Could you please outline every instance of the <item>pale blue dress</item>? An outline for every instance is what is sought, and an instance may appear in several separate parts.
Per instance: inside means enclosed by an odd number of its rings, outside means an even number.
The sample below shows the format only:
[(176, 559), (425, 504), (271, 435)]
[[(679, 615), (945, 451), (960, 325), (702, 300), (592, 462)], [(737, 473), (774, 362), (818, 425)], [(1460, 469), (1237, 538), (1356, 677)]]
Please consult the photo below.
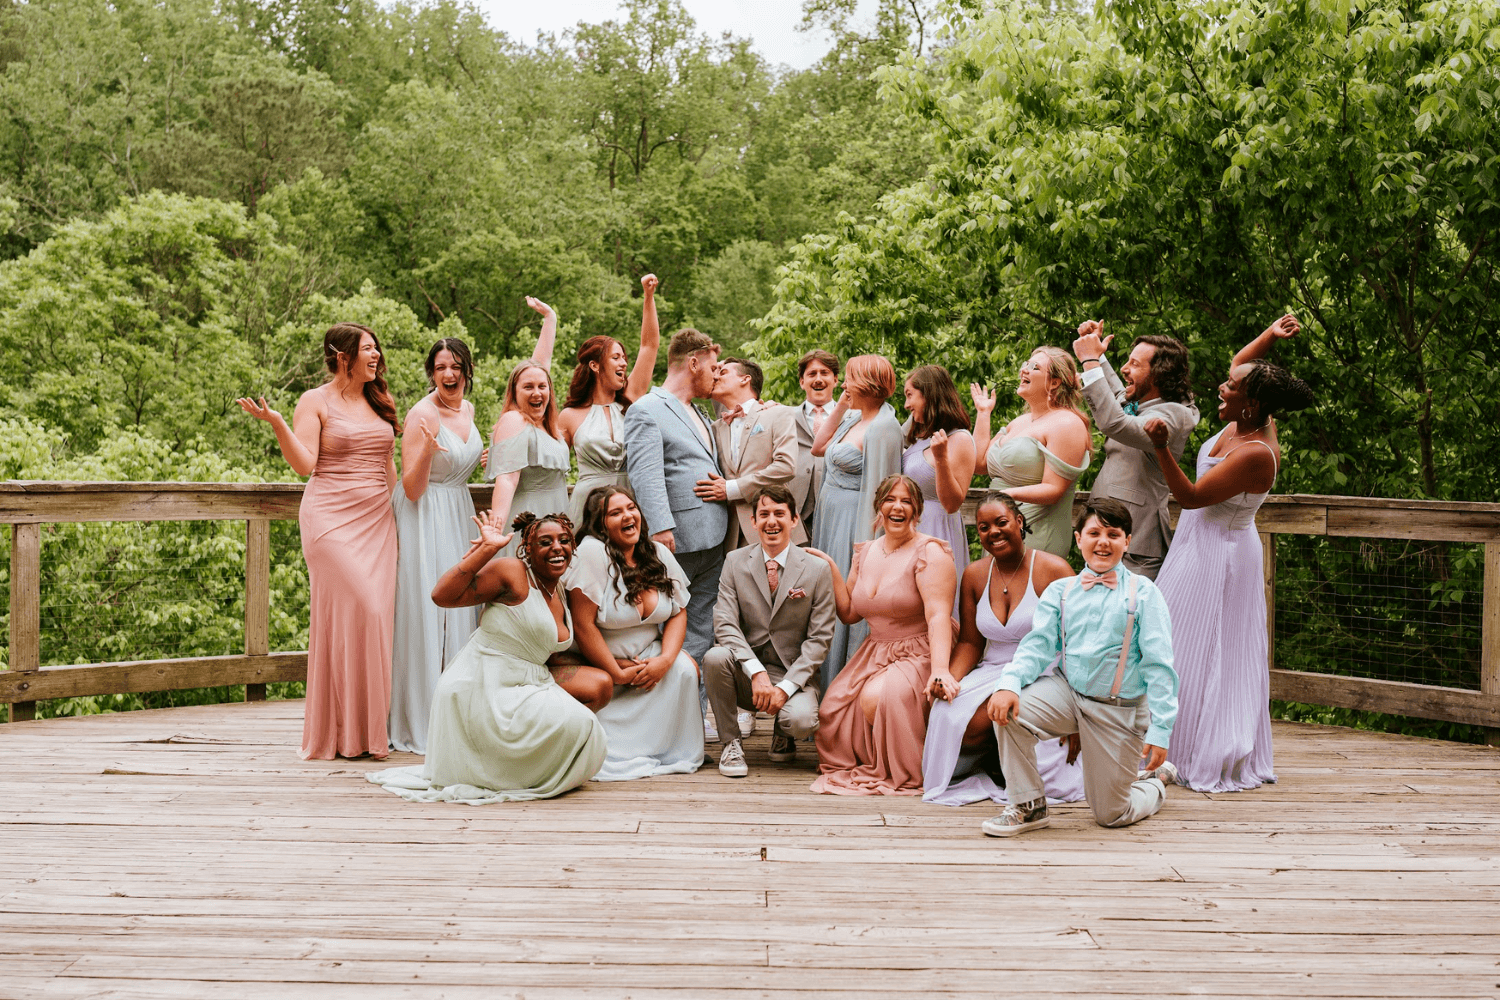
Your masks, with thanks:
[[(842, 440), (862, 416), (856, 409), (846, 412), (826, 449), (823, 485), (817, 501), (812, 546), (831, 556), (847, 579), (856, 542), (869, 540), (873, 534), (874, 511), (873, 500), (876, 488), (886, 476), (901, 471), (902, 431), (891, 406), (887, 403), (866, 430), (861, 449)], [(822, 689), (827, 691), (840, 670), (869, 633), (869, 626), (862, 621), (850, 626), (836, 620), (834, 634), (822, 670)]]
[[(571, 464), (568, 446), (541, 429), (528, 423), (521, 432), (502, 441), (492, 443), (485, 479), (492, 482), (500, 475), (516, 471), (520, 474), (505, 528), (509, 533), (511, 520), (523, 512), (530, 512), (539, 516), (567, 512), (569, 508), (567, 476)], [(518, 533), (499, 553), (499, 557), (515, 557), (520, 540)]]
[(467, 484), (482, 455), (483, 437), (471, 423), (467, 440), (440, 424), (437, 441), (449, 450), (434, 453), (427, 489), (417, 501), (410, 501), (399, 484), (391, 498), (398, 532), (398, 551), (393, 642), (391, 699), (388, 720), (390, 745), (398, 750), (424, 754), (431, 698), (445, 665), (457, 655), (478, 625), (479, 608), (442, 609), (433, 603), (430, 595), (438, 579), (468, 552), (474, 508)]
[(408, 800), (478, 804), (551, 798), (583, 784), (598, 770), (606, 755), (605, 733), (592, 713), (556, 684), (544, 661), (572, 643), (572, 618), (564, 611), (568, 637), (558, 640), (558, 623), (534, 579), (525, 599), (514, 607), (495, 602), (485, 608), (479, 628), (443, 675), (433, 699), (429, 750), (424, 764), (368, 773), (367, 779)]
[[(664, 678), (650, 690), (616, 685), (611, 702), (597, 713), (607, 737), (609, 755), (593, 780), (618, 781), (672, 773), (691, 773), (700, 767), (704, 758), (704, 734), (696, 666), (690, 656), (680, 652)], [(672, 593), (660, 593), (656, 608), (643, 619), (635, 605), (626, 600), (608, 552), (601, 540), (591, 537), (580, 542), (562, 585), (569, 591), (580, 590), (599, 607), (596, 622), (612, 655), (622, 658), (647, 658), (660, 654), (663, 623), (688, 605), (688, 580), (671, 552), (659, 543), (653, 543), (672, 580)]]

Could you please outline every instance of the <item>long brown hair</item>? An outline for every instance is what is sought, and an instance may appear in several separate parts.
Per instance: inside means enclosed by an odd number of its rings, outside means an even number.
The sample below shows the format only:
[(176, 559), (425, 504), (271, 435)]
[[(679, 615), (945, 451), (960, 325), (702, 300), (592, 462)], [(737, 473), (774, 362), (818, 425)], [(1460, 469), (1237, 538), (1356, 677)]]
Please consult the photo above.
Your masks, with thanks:
[(553, 438), (560, 439), (558, 431), (556, 397), (550, 373), (546, 368), (532, 360), (527, 360), (517, 365), (509, 377), (501, 416), (512, 410), (520, 410), (517, 394), (517, 385), (522, 374), (529, 369), (534, 368), (542, 372), (547, 379), (548, 397), (542, 420), (543, 428)]
[[(366, 334), (370, 335), (379, 354), (375, 377), (362, 385), (362, 392), (367, 402), (378, 417), (391, 424), (398, 437), (403, 431), (397, 415), (396, 405), (385, 380), (386, 363), (377, 335), (368, 327), (356, 323), (342, 322), (330, 327), (325, 334), (323, 352), (325, 366), (330, 374), (325, 383), (332, 381), (334, 376), (346, 369), (352, 374), (352, 366), (358, 354), (361, 338)], [(340, 359), (341, 354), (346, 360), (341, 370)]]
[[(1087, 433), (1088, 453), (1092, 455), (1094, 448), (1091, 419), (1080, 405), (1083, 398), (1081, 382), (1073, 356), (1059, 347), (1043, 346), (1035, 349), (1032, 354), (1043, 353), (1049, 360), (1049, 401), (1053, 407), (1070, 410), (1083, 422)], [(1050, 387), (1051, 378), (1057, 378), (1060, 384), (1054, 388)]]
[[(613, 346), (618, 344), (624, 350), (623, 344), (614, 338), (598, 334), (583, 342), (577, 353), (577, 364), (573, 371), (563, 409), (584, 407), (591, 404), (599, 373), (590, 368), (590, 363), (597, 363), (602, 368), (606, 362)], [(623, 388), (616, 392), (614, 401), (627, 408), (630, 402)]]
[(958, 430), (969, 431), (972, 425), (964, 409), (950, 374), (943, 366), (929, 364), (918, 367), (909, 374), (906, 381), (922, 394), (924, 401), (924, 412), (921, 420), (912, 419), (905, 442), (908, 447), (917, 441), (929, 437), (939, 429), (952, 433)]
[(655, 589), (670, 597), (673, 592), (673, 581), (658, 554), (644, 515), (638, 512), (640, 535), (632, 554), (636, 565), (632, 566), (625, 561), (626, 552), (610, 539), (605, 524), (605, 516), (610, 500), (614, 495), (623, 494), (636, 503), (635, 493), (628, 487), (613, 485), (598, 487), (592, 490), (586, 500), (580, 528), (577, 535), (578, 542), (590, 537), (599, 539), (608, 551), (614, 571), (615, 585), (624, 595), (627, 602), (633, 603), (645, 592)]

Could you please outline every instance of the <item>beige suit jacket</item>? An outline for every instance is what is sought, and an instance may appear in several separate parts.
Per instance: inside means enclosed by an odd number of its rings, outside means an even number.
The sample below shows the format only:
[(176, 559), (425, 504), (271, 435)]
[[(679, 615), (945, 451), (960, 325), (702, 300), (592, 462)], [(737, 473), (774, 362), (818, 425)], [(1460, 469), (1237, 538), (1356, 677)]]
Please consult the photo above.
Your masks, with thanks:
[[(715, 421), (712, 428), (717, 443), (721, 469), (725, 478), (734, 482), (740, 498), (731, 504), (731, 517), (725, 544), (728, 553), (756, 539), (750, 503), (759, 489), (773, 483), (789, 485), (796, 471), (798, 449), (795, 419), (796, 408), (784, 406), (757, 409), (752, 416), (739, 418), (748, 423), (742, 432), (738, 452), (733, 454), (731, 427), (721, 418)], [(793, 544), (805, 544), (807, 537), (799, 518), (793, 533)]]
[(798, 507), (799, 516), (805, 527), (811, 524), (815, 511), (817, 496), (821, 488), (824, 471), (824, 459), (810, 454), (814, 438), (812, 422), (801, 404), (793, 407), (798, 443), (798, 455), (796, 471), (790, 487)]
[(714, 618), (716, 644), (729, 650), (741, 665), (752, 658), (763, 659), (759, 652), (770, 646), (786, 670), (784, 681), (798, 689), (816, 685), (833, 636), (836, 610), (831, 571), (825, 561), (792, 545), (774, 597), (769, 591), (763, 550), (758, 542), (729, 553), (724, 560)]

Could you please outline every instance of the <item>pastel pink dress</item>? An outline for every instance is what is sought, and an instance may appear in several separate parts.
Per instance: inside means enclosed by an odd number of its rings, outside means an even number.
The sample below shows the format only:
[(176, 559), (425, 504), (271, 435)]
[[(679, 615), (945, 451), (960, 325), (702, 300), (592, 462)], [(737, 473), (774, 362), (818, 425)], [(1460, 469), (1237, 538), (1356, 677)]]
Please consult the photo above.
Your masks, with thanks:
[[(868, 596), (868, 581), (856, 579), (851, 606), (869, 624), (869, 635), (841, 670), (821, 700), (816, 738), (820, 773), (810, 789), (815, 792), (850, 795), (921, 795), (923, 788), (923, 752), (928, 708), (925, 693), (930, 682), (932, 663), (923, 602), (916, 577), (930, 559), (953, 559), (949, 543), (921, 534), (906, 552), (907, 566), (899, 576), (885, 580), (873, 598)], [(870, 724), (858, 700), (866, 682), (885, 674), (881, 701)], [(854, 544), (853, 566), (860, 569), (870, 544), (884, 544), (879, 540)]]
[(336, 411), (338, 403), (330, 397), (320, 439), (318, 461), (304, 491), (299, 516), (303, 552), (309, 573), (311, 603), (304, 729), (300, 754), (305, 759), (387, 755), (397, 554), (397, 531), (385, 472), (394, 441), (394, 428), (385, 421), (352, 420)]

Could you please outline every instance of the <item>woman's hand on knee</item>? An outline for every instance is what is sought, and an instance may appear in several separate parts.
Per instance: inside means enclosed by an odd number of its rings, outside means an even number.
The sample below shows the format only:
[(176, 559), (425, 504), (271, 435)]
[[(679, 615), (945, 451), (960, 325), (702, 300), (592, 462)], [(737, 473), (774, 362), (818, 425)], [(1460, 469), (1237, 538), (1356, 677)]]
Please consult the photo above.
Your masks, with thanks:
[(988, 715), (992, 722), (1003, 727), (1014, 720), (1019, 710), (1020, 696), (1012, 691), (1002, 689), (994, 693), (990, 698), (987, 704)]

